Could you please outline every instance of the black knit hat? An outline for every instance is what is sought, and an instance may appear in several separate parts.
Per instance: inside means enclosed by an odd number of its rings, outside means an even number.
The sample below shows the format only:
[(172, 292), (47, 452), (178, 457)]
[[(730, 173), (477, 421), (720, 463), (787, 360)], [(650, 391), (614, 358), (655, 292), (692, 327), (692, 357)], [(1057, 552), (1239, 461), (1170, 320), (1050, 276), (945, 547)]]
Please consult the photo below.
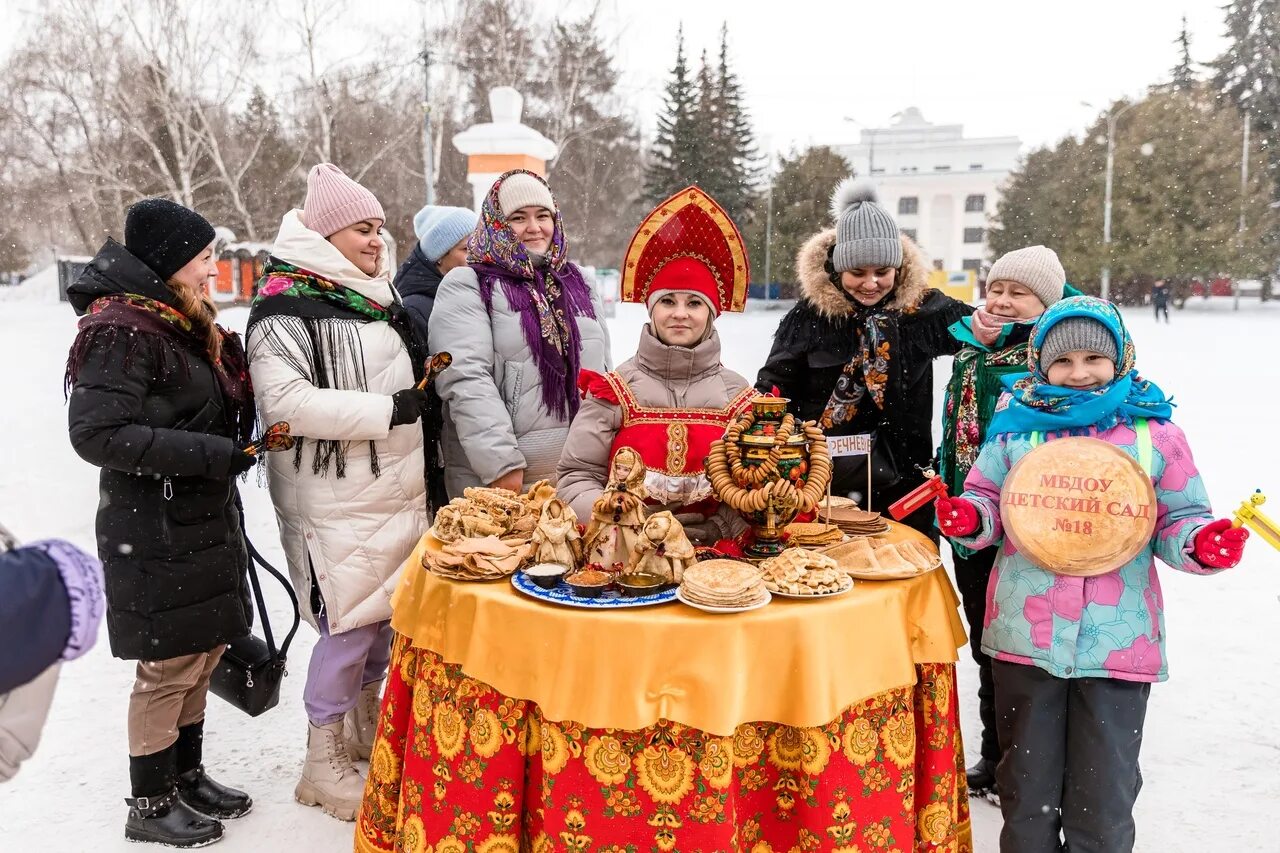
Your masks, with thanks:
[(215, 231), (208, 221), (198, 213), (167, 199), (149, 198), (136, 203), (127, 210), (125, 226), (125, 247), (165, 281), (194, 258), (215, 239)]

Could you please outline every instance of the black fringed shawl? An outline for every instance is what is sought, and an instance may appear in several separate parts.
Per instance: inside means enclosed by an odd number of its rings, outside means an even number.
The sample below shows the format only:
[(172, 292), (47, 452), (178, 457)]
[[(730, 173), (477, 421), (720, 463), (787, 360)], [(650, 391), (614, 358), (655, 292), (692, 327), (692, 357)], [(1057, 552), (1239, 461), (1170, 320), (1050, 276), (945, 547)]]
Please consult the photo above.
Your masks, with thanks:
[[(262, 319), (273, 318), (255, 347), (266, 347), (316, 388), (368, 391), (368, 378), (363, 349), (358, 332), (360, 326), (371, 322), (388, 321), (404, 343), (414, 366), (415, 377), (420, 377), (423, 358), (412, 336), (407, 314), (400, 304), (384, 307), (362, 297), (357, 304), (343, 304), (346, 288), (273, 258), (266, 268), (250, 312), (247, 335)], [(311, 462), (312, 473), (325, 477), (332, 466), (336, 478), (346, 477), (346, 440), (312, 439), (315, 446)], [(375, 478), (382, 473), (375, 441), (369, 440), (370, 468)], [(294, 466), (300, 469), (305, 438), (299, 437), (295, 445)], [(286, 277), (294, 283), (304, 280), (309, 287), (280, 287)], [(325, 294), (322, 299), (312, 296), (317, 290)]]

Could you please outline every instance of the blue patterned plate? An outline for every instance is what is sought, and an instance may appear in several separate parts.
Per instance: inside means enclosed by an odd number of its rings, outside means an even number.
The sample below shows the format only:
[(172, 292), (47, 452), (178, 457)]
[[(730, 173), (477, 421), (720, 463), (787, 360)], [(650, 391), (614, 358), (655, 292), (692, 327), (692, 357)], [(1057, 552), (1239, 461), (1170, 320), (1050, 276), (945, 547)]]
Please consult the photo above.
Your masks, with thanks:
[(589, 609), (609, 610), (649, 606), (675, 601), (677, 588), (672, 586), (648, 595), (633, 598), (623, 597), (619, 591), (607, 591), (597, 598), (586, 598), (575, 595), (569, 587), (562, 581), (554, 588), (549, 590), (538, 586), (521, 570), (511, 576), (511, 583), (516, 590), (536, 599), (559, 605)]

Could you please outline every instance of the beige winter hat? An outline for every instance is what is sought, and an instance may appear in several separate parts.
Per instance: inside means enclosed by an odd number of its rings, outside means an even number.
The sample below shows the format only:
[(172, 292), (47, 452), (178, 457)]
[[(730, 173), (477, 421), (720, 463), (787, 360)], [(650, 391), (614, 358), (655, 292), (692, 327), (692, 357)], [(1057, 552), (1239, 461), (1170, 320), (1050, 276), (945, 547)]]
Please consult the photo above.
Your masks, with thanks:
[(546, 183), (531, 174), (517, 173), (506, 176), (498, 190), (498, 199), (502, 214), (505, 218), (515, 211), (528, 206), (542, 207), (554, 213), (556, 207), (551, 191)]
[(1029, 288), (1047, 308), (1062, 299), (1066, 280), (1065, 271), (1057, 255), (1053, 250), (1041, 245), (1034, 245), (1009, 252), (998, 259), (992, 266), (987, 276), (988, 283), (1000, 280), (1015, 281)]

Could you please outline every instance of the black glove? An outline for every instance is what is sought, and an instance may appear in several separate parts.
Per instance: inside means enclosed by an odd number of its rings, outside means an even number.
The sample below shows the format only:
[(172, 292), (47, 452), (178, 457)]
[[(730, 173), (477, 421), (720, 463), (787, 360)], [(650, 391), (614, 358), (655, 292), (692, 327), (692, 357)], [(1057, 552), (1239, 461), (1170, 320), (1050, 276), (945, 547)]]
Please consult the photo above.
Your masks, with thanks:
[(428, 398), (427, 391), (411, 388), (396, 392), (392, 395), (393, 405), (393, 410), (389, 426), (408, 425), (418, 421), (426, 407)]
[(258, 461), (258, 456), (245, 453), (246, 444), (237, 444), (232, 455), (229, 466), (229, 473), (231, 477), (236, 477), (248, 471), (256, 465)]

